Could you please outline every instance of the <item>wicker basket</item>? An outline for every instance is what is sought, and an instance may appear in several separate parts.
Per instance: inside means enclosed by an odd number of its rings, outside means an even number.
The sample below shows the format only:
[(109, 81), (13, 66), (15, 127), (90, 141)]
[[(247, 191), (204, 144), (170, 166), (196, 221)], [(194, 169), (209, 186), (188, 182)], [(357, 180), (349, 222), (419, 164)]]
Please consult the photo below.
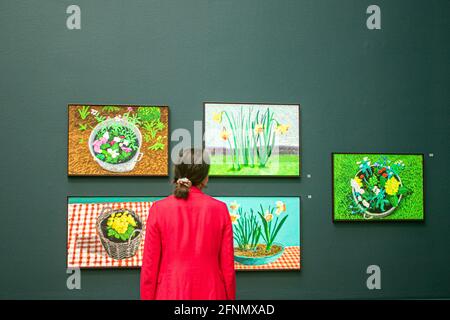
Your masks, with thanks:
[[(96, 227), (97, 233), (100, 238), (101, 242), (107, 253), (110, 257), (116, 260), (120, 260), (124, 259), (129, 258), (135, 255), (138, 248), (140, 244), (142, 236), (142, 229), (136, 228), (131, 235), (128, 241), (124, 242), (116, 242), (112, 241), (106, 237), (102, 229), (102, 223), (110, 217), (114, 213), (126, 211), (133, 216), (137, 223), (137, 227), (142, 228), (142, 221), (138, 215), (134, 211), (127, 209), (122, 209), (114, 210), (109, 207), (105, 207), (101, 212), (97, 219)], [(137, 231), (138, 235), (136, 237), (132, 238)]]

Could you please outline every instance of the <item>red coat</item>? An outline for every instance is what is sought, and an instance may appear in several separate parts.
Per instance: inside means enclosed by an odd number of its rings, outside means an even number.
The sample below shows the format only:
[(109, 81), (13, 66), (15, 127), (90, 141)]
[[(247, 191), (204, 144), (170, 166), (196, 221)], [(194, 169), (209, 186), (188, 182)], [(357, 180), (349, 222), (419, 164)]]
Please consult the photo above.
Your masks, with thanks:
[(233, 234), (231, 222), (226, 204), (205, 194), (199, 189), (192, 186), (187, 200), (176, 199), (173, 195), (154, 203), (150, 210), (146, 228), (143, 262), (141, 270), (141, 299), (173, 300), (178, 299), (189, 300), (224, 299), (235, 299), (235, 277), (233, 247)]

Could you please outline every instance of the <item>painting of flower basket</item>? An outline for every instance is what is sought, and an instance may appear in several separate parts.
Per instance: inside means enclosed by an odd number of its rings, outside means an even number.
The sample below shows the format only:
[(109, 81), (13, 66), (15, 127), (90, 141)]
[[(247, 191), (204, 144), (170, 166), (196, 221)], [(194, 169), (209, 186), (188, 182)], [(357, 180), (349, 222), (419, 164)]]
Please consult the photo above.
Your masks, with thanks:
[(273, 176), (296, 177), (300, 176), (300, 106), (287, 104), (214, 103), (204, 103), (204, 131), (205, 148), (211, 156), (210, 176)]
[(332, 157), (333, 173), (333, 221), (424, 221), (424, 216), (423, 154), (360, 154), (334, 153)]
[(68, 176), (140, 175), (145, 176), (168, 176), (168, 107), (153, 106), (119, 105), (69, 105), (68, 112)]
[[(146, 225), (149, 211), (154, 202), (162, 197), (68, 197), (68, 225), (67, 264), (68, 268), (139, 268), (142, 264)], [(235, 258), (235, 269), (247, 271), (266, 270), (300, 270), (300, 198), (296, 197), (214, 197), (228, 205), (234, 232)]]

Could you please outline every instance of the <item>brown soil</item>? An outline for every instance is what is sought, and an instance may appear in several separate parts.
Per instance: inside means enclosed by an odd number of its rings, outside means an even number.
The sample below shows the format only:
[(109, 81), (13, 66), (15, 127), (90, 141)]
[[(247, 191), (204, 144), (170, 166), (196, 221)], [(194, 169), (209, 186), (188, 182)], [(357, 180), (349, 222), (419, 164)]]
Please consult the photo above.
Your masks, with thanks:
[[(101, 168), (97, 162), (95, 162), (90, 153), (88, 146), (89, 137), (93, 127), (97, 125), (95, 117), (90, 114), (85, 120), (82, 120), (77, 110), (82, 106), (79, 105), (70, 105), (68, 109), (68, 175), (111, 176), (119, 175), (120, 176), (134, 176), (138, 175), (143, 176), (168, 176), (168, 141), (169, 137), (168, 120), (168, 107), (161, 107), (161, 120), (165, 125), (165, 129), (159, 132), (154, 139), (149, 142), (142, 141), (141, 151), (144, 155), (141, 161), (137, 163), (132, 171), (124, 173), (117, 173), (108, 171)], [(111, 112), (107, 113), (102, 111), (102, 106), (92, 106), (91, 109), (95, 109), (104, 116), (113, 118), (118, 115), (122, 115), (127, 112), (127, 106), (118, 106), (122, 109), (117, 112)], [(165, 149), (155, 151), (147, 149), (154, 144), (159, 136), (163, 137), (162, 141), (165, 145)], [(88, 129), (84, 131), (79, 130), (79, 124), (88, 125)], [(140, 128), (143, 135), (146, 131)], [(135, 108), (138, 106), (130, 106)]]
[(272, 245), (272, 246), (268, 253), (266, 250), (266, 245), (260, 244), (258, 244), (255, 251), (245, 250), (241, 250), (238, 248), (234, 248), (234, 254), (239, 256), (254, 257), (261, 257), (270, 256), (274, 255), (282, 250), (282, 247), (277, 245)]

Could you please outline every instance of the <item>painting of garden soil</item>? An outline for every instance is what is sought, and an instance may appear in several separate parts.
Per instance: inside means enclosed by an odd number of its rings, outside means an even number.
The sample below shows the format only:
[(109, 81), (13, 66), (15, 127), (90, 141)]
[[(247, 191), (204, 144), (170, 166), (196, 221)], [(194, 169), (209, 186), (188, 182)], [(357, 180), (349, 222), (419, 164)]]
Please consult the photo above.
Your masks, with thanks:
[[(67, 266), (71, 268), (139, 268), (142, 263), (146, 223), (150, 206), (162, 197), (68, 197), (68, 225)], [(235, 258), (235, 270), (300, 270), (300, 199), (296, 197), (215, 197), (228, 205), (234, 232)]]
[(423, 168), (423, 154), (362, 154), (334, 153), (332, 157), (333, 187), (333, 221), (424, 221), (424, 191)]
[(292, 105), (233, 103), (204, 103), (205, 147), (211, 156), (210, 176), (275, 176), (296, 177), (300, 176), (300, 105)]
[(68, 176), (103, 176), (122, 175), (145, 176), (168, 176), (168, 107), (136, 105), (69, 105), (68, 110)]

